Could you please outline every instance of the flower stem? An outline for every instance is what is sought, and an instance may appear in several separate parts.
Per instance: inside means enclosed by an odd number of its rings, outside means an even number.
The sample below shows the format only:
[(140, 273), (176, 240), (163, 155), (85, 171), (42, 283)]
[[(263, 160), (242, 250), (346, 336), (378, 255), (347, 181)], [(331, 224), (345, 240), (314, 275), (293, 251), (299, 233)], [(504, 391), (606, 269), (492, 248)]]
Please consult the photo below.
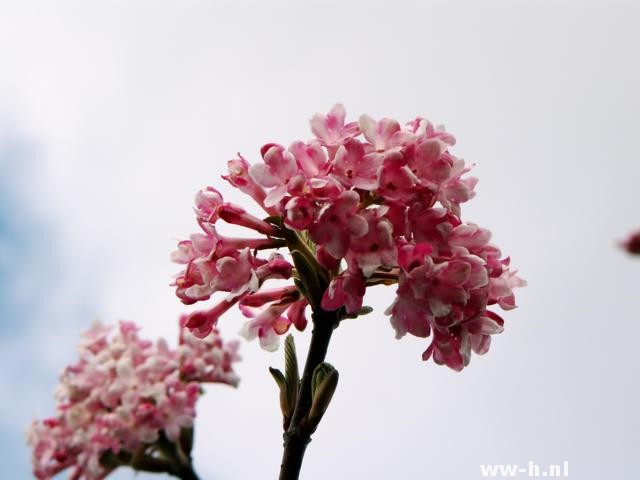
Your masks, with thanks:
[(171, 474), (182, 480), (199, 480), (199, 478), (191, 464), (189, 464), (184, 466), (179, 470)]
[(179, 441), (174, 442), (169, 440), (166, 435), (162, 432), (157, 442), (158, 448), (169, 463), (166, 473), (182, 480), (200, 480), (194, 469), (190, 455), (189, 455), (183, 451)]
[(179, 442), (176, 442), (176, 450), (178, 463), (178, 467), (176, 472), (176, 476), (182, 480), (199, 480), (199, 478), (193, 467), (192, 458), (183, 451)]
[(306, 424), (306, 420), (311, 407), (311, 386), (313, 374), (317, 366), (324, 361), (333, 331), (339, 321), (338, 311), (330, 312), (319, 309), (313, 312), (313, 329), (310, 346), (302, 377), (299, 391), (293, 415), (288, 429), (284, 434), (284, 447), (279, 480), (298, 480), (306, 448), (311, 439), (311, 432)]
[[(296, 267), (299, 272), (300, 280), (305, 286), (305, 294), (313, 312), (312, 316), (313, 328), (310, 345), (301, 380), (292, 417), (286, 430), (283, 435), (284, 441), (284, 447), (279, 480), (298, 480), (306, 448), (311, 439), (313, 431), (308, 424), (308, 417), (312, 403), (312, 397), (311, 388), (314, 371), (325, 359), (333, 331), (340, 322), (342, 309), (334, 311), (326, 311), (321, 308), (321, 300), (324, 293), (329, 284), (330, 275), (318, 262), (315, 256), (304, 240), (294, 231), (283, 228), (284, 237), (291, 252), (297, 251), (302, 253), (312, 271), (297, 264)], [(307, 271), (308, 278), (304, 277)]]

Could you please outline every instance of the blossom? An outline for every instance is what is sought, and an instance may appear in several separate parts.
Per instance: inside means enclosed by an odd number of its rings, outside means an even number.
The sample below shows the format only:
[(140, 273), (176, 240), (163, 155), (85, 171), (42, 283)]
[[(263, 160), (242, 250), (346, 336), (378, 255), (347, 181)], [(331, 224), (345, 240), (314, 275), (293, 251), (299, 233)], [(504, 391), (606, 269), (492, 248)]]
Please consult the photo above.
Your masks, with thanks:
[(265, 199), (265, 207), (271, 207), (277, 204), (287, 193), (290, 181), (291, 183), (298, 173), (298, 168), (295, 157), (281, 145), (273, 144), (265, 144), (261, 150), (264, 162), (252, 165), (249, 170), (250, 176), (254, 179), (256, 183), (265, 188), (271, 188)]
[[(48, 479), (65, 469), (72, 468), (71, 479), (102, 479), (120, 464), (129, 464), (136, 469), (136, 461), (153, 461), (154, 444), (164, 435), (171, 442), (177, 442), (181, 431), (192, 427), (195, 414), (195, 406), (204, 382), (237, 385), (238, 378), (233, 370), (233, 363), (239, 360), (237, 343), (224, 343), (216, 330), (202, 341), (182, 330), (178, 350), (171, 349), (163, 339), (153, 342), (138, 337), (138, 326), (130, 322), (121, 322), (114, 335), (110, 335), (111, 329), (97, 322), (84, 334), (79, 346), (79, 361), (62, 371), (59, 384), (56, 389), (57, 409), (55, 416), (42, 420), (34, 420), (27, 433), (27, 440), (32, 449), (32, 462), (35, 476), (40, 479)], [(118, 463), (117, 458), (129, 460)]]
[(268, 211), (264, 204), (264, 202), (266, 195), (264, 188), (257, 184), (249, 174), (250, 163), (238, 153), (238, 158), (227, 161), (228, 175), (223, 175), (222, 178), (228, 181), (233, 187), (237, 188), (246, 194), (252, 197), (254, 201), (264, 209)]
[(247, 296), (240, 301), (240, 308), (243, 314), (250, 319), (243, 326), (240, 331), (241, 335), (248, 340), (259, 338), (260, 344), (265, 350), (272, 351), (277, 350), (279, 343), (279, 336), (287, 332), (292, 324), (300, 330), (305, 329), (307, 322), (304, 311), (308, 303), (293, 285), (274, 289), (264, 289), (257, 293)]
[(195, 202), (195, 210), (198, 220), (202, 222), (214, 223), (218, 216), (218, 214), (223, 202), (221, 193), (212, 187), (208, 187), (196, 193)]
[(450, 177), (453, 161), (450, 155), (445, 155), (447, 147), (445, 143), (437, 139), (425, 139), (416, 144), (415, 149), (412, 155), (408, 157), (408, 165), (416, 176), (425, 186), (438, 188), (437, 187)]
[(409, 201), (415, 196), (416, 192), (417, 179), (413, 173), (409, 168), (405, 160), (405, 155), (401, 152), (391, 152), (384, 156), (384, 161), (378, 173), (379, 177), (379, 186), (378, 191), (381, 196), (390, 202), (405, 202)]
[(346, 271), (333, 279), (323, 296), (321, 305), (323, 309), (331, 311), (344, 306), (347, 312), (351, 314), (357, 313), (361, 309), (364, 295), (366, 290), (366, 286), (364, 278), (356, 272)]
[(200, 311), (195, 311), (185, 316), (184, 326), (188, 328), (193, 335), (199, 338), (203, 338), (209, 335), (217, 324), (219, 318), (231, 308), (239, 301), (239, 296), (231, 299), (225, 299), (221, 301), (208, 310)]
[(362, 115), (359, 119), (359, 123), (360, 129), (366, 139), (376, 151), (384, 151), (409, 142), (414, 137), (411, 133), (401, 130), (400, 123), (393, 119), (386, 118), (376, 121), (368, 115)]
[(498, 276), (490, 279), (489, 296), (489, 303), (492, 304), (496, 303), (504, 310), (510, 310), (516, 307), (513, 289), (518, 287), (522, 287), (526, 285), (526, 282), (518, 276), (516, 271), (506, 269)]
[(356, 192), (350, 190), (343, 193), (331, 204), (327, 206), (319, 216), (316, 222), (311, 226), (310, 231), (311, 237), (316, 243), (326, 246), (329, 253), (336, 258), (342, 258), (346, 253), (351, 243), (351, 237), (362, 237), (367, 232), (368, 226), (367, 222), (363, 216), (358, 213), (360, 198)]
[(194, 381), (202, 383), (222, 383), (237, 386), (239, 382), (239, 378), (233, 369), (233, 364), (241, 359), (238, 353), (239, 341), (224, 342), (216, 329), (212, 329), (210, 334), (200, 339), (185, 329), (186, 316), (182, 316), (180, 321), (182, 327), (180, 333), (178, 351), (178, 359), (180, 367), (180, 374), (183, 381)]
[(360, 133), (357, 122), (345, 123), (346, 112), (344, 107), (340, 104), (335, 104), (326, 116), (318, 113), (314, 115), (310, 121), (312, 131), (321, 142), (328, 147), (340, 144), (349, 138), (354, 137)]
[(287, 332), (291, 324), (291, 320), (282, 314), (290, 308), (291, 304), (284, 301), (272, 303), (265, 308), (260, 310), (256, 313), (249, 308), (244, 308), (241, 312), (251, 319), (245, 323), (240, 332), (243, 337), (248, 340), (259, 338), (260, 344), (266, 351), (274, 351), (278, 348), (279, 342), (279, 336)]
[[(267, 214), (266, 219), (251, 215), (247, 208), (225, 202), (217, 190), (207, 187), (196, 196), (196, 220), (202, 231), (179, 243), (173, 259), (184, 267), (175, 280), (176, 294), (185, 303), (206, 302), (222, 291), (226, 297), (205, 309), (190, 313), (185, 324), (197, 336), (207, 335), (231, 308), (237, 306), (246, 318), (240, 333), (247, 339), (257, 339), (268, 351), (277, 348), (279, 337), (293, 325), (301, 331), (307, 323), (305, 307), (337, 312), (338, 317), (360, 315), (365, 295), (369, 287), (396, 285), (396, 296), (387, 312), (398, 339), (407, 334), (429, 339), (422, 357), (461, 371), (469, 363), (472, 353), (483, 354), (488, 351), (492, 336), (504, 331), (504, 321), (493, 309), (512, 310), (516, 305), (514, 290), (526, 284), (492, 240), (490, 231), (462, 218), (462, 206), (476, 195), (477, 178), (468, 175), (472, 167), (454, 153), (455, 136), (420, 116), (404, 124), (392, 118), (375, 119), (362, 114), (356, 122), (348, 122), (344, 107), (338, 103), (326, 114), (314, 114), (310, 122), (313, 140), (293, 140), (288, 148), (276, 143), (266, 143), (260, 150), (262, 161), (251, 164), (241, 156), (229, 162), (229, 183), (251, 197)], [(222, 236), (221, 221), (252, 230), (258, 237), (240, 238)], [(285, 280), (285, 286), (267, 287), (275, 279)]]
[(317, 211), (317, 205), (315, 199), (308, 196), (297, 196), (290, 199), (285, 206), (285, 223), (288, 227), (299, 230), (306, 230), (313, 224)]
[(289, 150), (293, 155), (300, 170), (308, 177), (312, 178), (317, 176), (324, 172), (328, 169), (329, 165), (327, 154), (320, 144), (316, 143), (307, 143), (300, 141), (295, 141), (289, 148)]
[(397, 247), (393, 237), (393, 225), (385, 216), (389, 209), (385, 206), (374, 208), (369, 208), (362, 211), (362, 216), (367, 223), (366, 233), (353, 242), (350, 250), (355, 262), (361, 270), (364, 277), (370, 277), (377, 268), (382, 267), (386, 267), (393, 268), (397, 263)]
[(374, 190), (377, 186), (378, 169), (381, 165), (383, 160), (383, 156), (375, 152), (368, 154), (365, 151), (364, 145), (359, 141), (355, 139), (348, 139), (344, 144), (339, 147), (336, 153), (333, 164), (332, 173), (343, 185), (368, 190)]
[[(260, 279), (257, 273), (258, 268), (268, 262), (257, 258), (250, 250), (276, 247), (283, 244), (266, 237), (248, 239), (219, 236), (214, 224), (200, 223), (203, 233), (192, 234), (189, 240), (184, 240), (178, 243), (178, 249), (170, 255), (174, 262), (185, 265), (185, 269), (177, 275), (175, 282), (177, 296), (186, 304), (209, 299), (216, 292), (229, 292), (235, 297), (247, 291), (254, 291), (259, 287)], [(242, 222), (243, 226), (251, 226), (260, 233), (270, 232), (270, 226), (264, 222), (249, 215), (244, 215), (244, 210), (239, 207), (233, 207), (224, 209), (231, 215), (221, 214), (218, 218), (231, 219), (231, 224)], [(263, 270), (263, 278), (273, 273)]]

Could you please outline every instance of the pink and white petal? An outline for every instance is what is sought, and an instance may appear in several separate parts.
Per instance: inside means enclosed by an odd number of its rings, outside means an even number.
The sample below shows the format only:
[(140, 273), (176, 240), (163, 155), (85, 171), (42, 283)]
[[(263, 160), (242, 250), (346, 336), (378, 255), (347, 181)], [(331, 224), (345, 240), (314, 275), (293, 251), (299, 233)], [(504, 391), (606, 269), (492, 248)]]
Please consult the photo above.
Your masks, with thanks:
[(344, 105), (340, 103), (336, 103), (330, 110), (327, 116), (327, 122), (331, 128), (342, 129), (345, 121), (346, 115), (346, 111)]
[(281, 185), (271, 190), (267, 195), (264, 201), (265, 206), (268, 208), (272, 207), (278, 204), (287, 194), (287, 185)]
[(438, 317), (444, 317), (448, 315), (451, 311), (451, 303), (445, 303), (442, 299), (435, 295), (431, 295), (428, 299), (428, 303), (433, 316)]
[(471, 340), (471, 347), (474, 352), (479, 355), (484, 355), (489, 351), (491, 343), (491, 336), (487, 335), (479, 335), (477, 336), (473, 336)]
[(257, 163), (249, 166), (249, 174), (252, 179), (259, 185), (266, 188), (270, 188), (275, 187), (282, 184), (281, 183), (280, 179), (272, 173), (269, 167), (263, 163)]
[(264, 161), (273, 175), (282, 182), (284, 182), (294, 176), (298, 170), (295, 158), (291, 153), (287, 151), (280, 145), (274, 144), (268, 148), (264, 154)]
[(443, 268), (438, 271), (437, 276), (438, 279), (448, 284), (460, 286), (467, 282), (471, 273), (471, 265), (467, 262), (460, 260), (452, 260)]
[(346, 301), (346, 295), (342, 287), (341, 283), (341, 279), (336, 278), (332, 280), (329, 286), (325, 291), (322, 298), (321, 303), (322, 308), (328, 311), (332, 311), (336, 310), (344, 305)]
[(375, 144), (377, 137), (377, 122), (371, 117), (365, 114), (364, 114), (359, 117), (359, 128), (364, 136), (371, 144)]
[(320, 147), (317, 143), (309, 145), (301, 141), (295, 141), (289, 148), (290, 151), (294, 156), (300, 169), (309, 177), (313, 177), (319, 174), (325, 167), (327, 163), (327, 156), (325, 150)]
[(265, 328), (260, 330), (260, 334), (259, 338), (260, 346), (265, 350), (270, 352), (274, 352), (278, 350), (280, 341), (279, 335), (275, 332), (273, 328)]
[(367, 233), (369, 228), (368, 223), (362, 216), (356, 214), (349, 217), (346, 221), (346, 226), (350, 234), (354, 237), (361, 237)]

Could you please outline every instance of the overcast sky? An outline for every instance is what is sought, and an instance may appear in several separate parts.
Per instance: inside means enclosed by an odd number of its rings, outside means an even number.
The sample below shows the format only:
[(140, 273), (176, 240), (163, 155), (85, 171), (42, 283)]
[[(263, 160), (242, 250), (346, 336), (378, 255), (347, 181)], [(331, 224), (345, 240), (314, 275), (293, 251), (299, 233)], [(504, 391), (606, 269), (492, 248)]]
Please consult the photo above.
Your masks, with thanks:
[[(631, 2), (470, 2), (312, 2), (106, 1), (0, 2), (0, 139), (25, 148), (0, 150), (0, 254), (4, 254), (0, 279), (2, 466), (16, 478), (28, 478), (28, 450), (22, 446), (22, 428), (35, 415), (49, 415), (57, 372), (71, 359), (78, 333), (96, 317), (108, 323), (127, 318), (144, 325), (144, 335), (176, 338), (175, 320), (183, 309), (168, 286), (177, 268), (167, 260), (176, 240), (193, 232), (192, 195), (204, 185), (217, 185), (230, 200), (244, 201), (218, 178), (238, 150), (255, 162), (262, 143), (309, 139), (308, 117), (340, 100), (353, 120), (362, 113), (408, 120), (419, 114), (444, 125), (459, 139), (453, 153), (476, 165), (478, 196), (463, 208), (463, 218), (493, 230), (495, 240), (530, 284), (517, 293), (520, 309), (505, 314), (506, 331), (495, 338), (490, 352), (459, 374), (420, 359), (426, 341), (407, 337), (397, 342), (383, 310), (393, 299), (393, 289), (377, 289), (366, 300), (377, 312), (337, 329), (328, 359), (339, 369), (341, 382), (333, 402), (307, 453), (303, 479), (481, 479), (479, 464), (536, 462), (542, 466), (569, 460), (571, 476), (578, 479), (627, 478), (635, 463), (640, 425), (638, 375), (640, 262), (624, 255), (615, 243), (640, 224), (638, 212), (640, 77), (640, 9)], [(203, 479), (275, 479), (282, 454), (276, 389), (266, 367), (282, 365), (282, 353), (262, 352), (256, 342), (242, 344), (241, 388), (212, 387), (200, 402), (195, 456)], [(238, 314), (231, 314), (220, 325), (225, 336), (236, 339), (241, 322)], [(310, 335), (296, 335), (302, 353)]]

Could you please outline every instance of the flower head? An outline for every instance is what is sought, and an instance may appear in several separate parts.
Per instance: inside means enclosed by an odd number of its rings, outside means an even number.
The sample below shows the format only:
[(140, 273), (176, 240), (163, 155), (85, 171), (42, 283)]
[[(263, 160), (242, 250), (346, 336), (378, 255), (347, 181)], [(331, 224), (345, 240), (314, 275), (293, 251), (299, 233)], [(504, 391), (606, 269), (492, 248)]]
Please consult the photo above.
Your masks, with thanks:
[[(461, 219), (462, 205), (474, 198), (477, 179), (467, 175), (472, 167), (453, 153), (454, 136), (420, 116), (404, 124), (392, 118), (375, 119), (363, 114), (357, 122), (347, 122), (345, 108), (338, 103), (326, 114), (316, 114), (311, 118), (312, 141), (293, 141), (288, 148), (269, 142), (260, 149), (262, 160), (252, 165), (242, 157), (229, 162), (229, 175), (224, 177), (234, 186), (250, 196), (269, 216), (264, 219), (254, 217), (239, 207), (224, 202), (215, 189), (207, 188), (196, 199), (197, 221), (204, 232), (180, 243), (173, 259), (186, 266), (175, 281), (177, 295), (185, 304), (208, 300), (218, 292), (226, 292), (226, 298), (209, 309), (191, 313), (185, 325), (197, 335), (207, 335), (221, 315), (237, 304), (246, 318), (242, 332), (246, 339), (258, 339), (265, 349), (276, 349), (278, 337), (294, 325), (300, 330), (306, 325), (305, 306), (338, 312), (340, 319), (369, 311), (362, 306), (367, 288), (379, 285), (397, 285), (396, 297), (387, 311), (398, 339), (408, 333), (420, 337), (431, 337), (422, 358), (460, 370), (470, 362), (471, 351), (481, 355), (488, 350), (491, 336), (503, 331), (504, 320), (490, 309), (496, 306), (508, 311), (516, 306), (513, 290), (526, 284), (510, 266), (510, 260), (491, 242), (491, 231)], [(258, 233), (259, 238), (229, 239), (216, 233), (220, 221), (241, 225)], [(260, 251), (287, 246), (291, 255), (262, 256)], [(275, 279), (294, 280), (285, 286), (266, 288), (265, 284)]]
[(126, 464), (136, 468), (136, 462), (153, 461), (154, 444), (162, 437), (176, 443), (183, 429), (191, 428), (196, 413), (195, 407), (203, 383), (222, 383), (234, 386), (239, 382), (232, 364), (239, 360), (237, 343), (224, 343), (216, 331), (212, 331), (204, 340), (195, 339), (187, 330), (182, 330), (178, 350), (171, 349), (164, 340), (153, 342), (138, 337), (138, 326), (130, 322), (121, 322), (112, 336), (111, 329), (97, 322), (84, 334), (79, 346), (79, 360), (62, 372), (56, 391), (57, 415), (44, 420), (35, 420), (28, 429), (27, 440), (33, 451), (32, 459), (35, 477), (45, 480), (68, 468), (74, 469), (71, 478), (91, 480), (104, 478), (117, 465)]

